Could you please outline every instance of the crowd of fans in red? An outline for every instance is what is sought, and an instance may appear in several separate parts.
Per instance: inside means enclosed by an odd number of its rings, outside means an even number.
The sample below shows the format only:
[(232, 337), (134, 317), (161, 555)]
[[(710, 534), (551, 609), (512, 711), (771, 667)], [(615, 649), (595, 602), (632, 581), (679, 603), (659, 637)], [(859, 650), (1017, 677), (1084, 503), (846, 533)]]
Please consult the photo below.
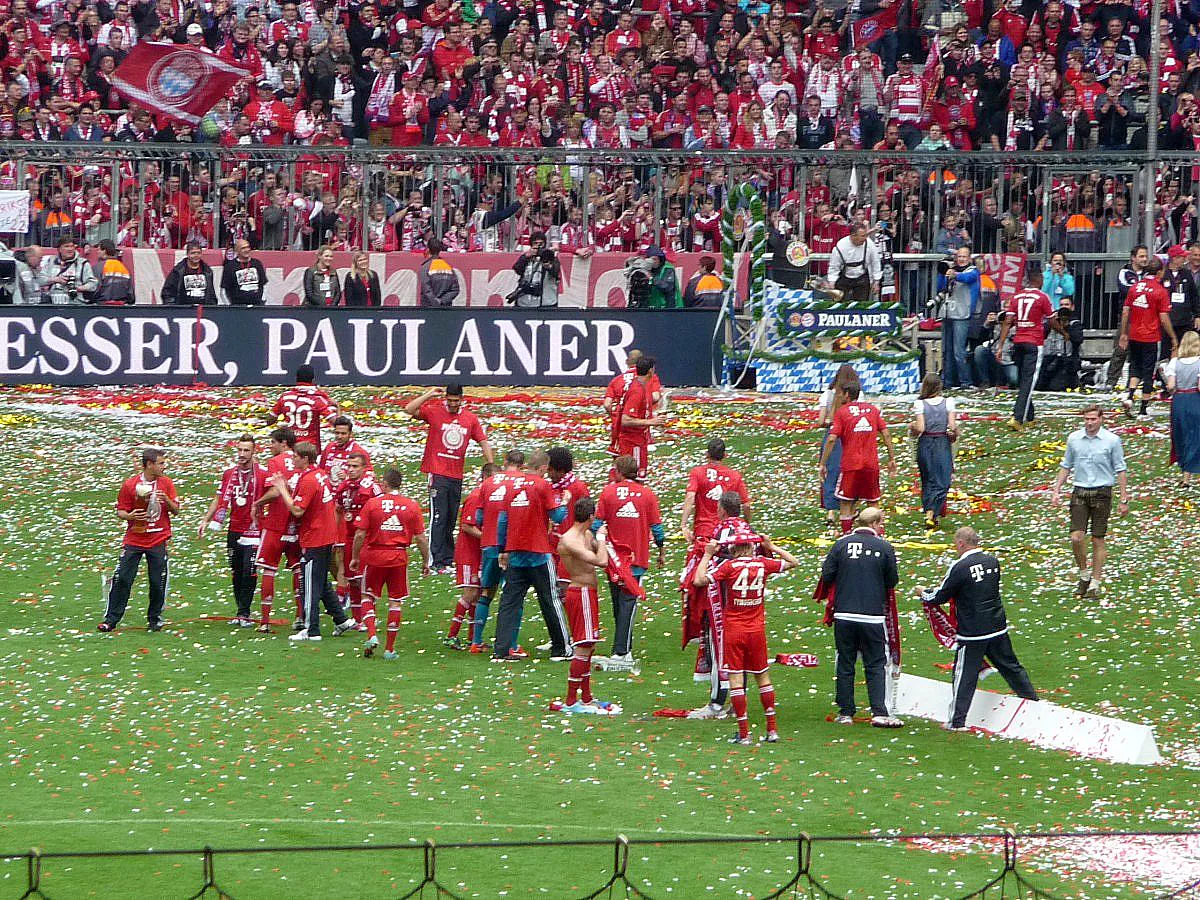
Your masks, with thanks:
[[(1107, 224), (1132, 214), (1131, 178), (1090, 176), (1055, 181), (1049, 210), (1036, 172), (975, 175), (952, 163), (935, 179), (932, 164), (897, 157), (872, 172), (831, 171), (752, 160), (671, 165), (568, 162), (508, 167), (482, 159), (439, 166), (397, 150), (387, 165), (367, 170), (358, 162), (314, 153), (285, 164), (253, 150), (262, 146), (350, 147), (356, 141), (379, 147), (756, 150), (822, 149), (1039, 151), (1136, 150), (1146, 145), (1146, 111), (1156, 98), (1162, 114), (1160, 147), (1200, 152), (1200, 0), (1166, 0), (1160, 84), (1148, 84), (1149, 1), (967, 0), (958, 8), (907, 0), (855, 0), (836, 9), (821, 0), (634, 0), (628, 3), (542, 0), (211, 0), (0, 0), (0, 140), (197, 144), (194, 154), (120, 166), (88, 166), (86, 157), (42, 167), (12, 155), (0, 162), (0, 188), (32, 191), (30, 242), (53, 246), (64, 233), (91, 244), (107, 236), (121, 246), (180, 248), (192, 241), (228, 249), (242, 237), (259, 249), (423, 250), (435, 232), (450, 251), (511, 249), (541, 230), (564, 251), (718, 250), (720, 209), (730, 183), (750, 179), (767, 198), (777, 234), (801, 231), (816, 252), (830, 248), (856, 214), (890, 222), (894, 252), (935, 250), (945, 241), (985, 250), (1040, 250), (1075, 239), (1070, 249), (1104, 251)], [(140, 40), (184, 43), (247, 68), (251, 74), (194, 129), (128, 102), (113, 89), (112, 72)], [(1164, 170), (1157, 210), (1164, 247), (1197, 237), (1192, 191), (1200, 166)], [(1084, 241), (1066, 225), (1081, 214), (1095, 225)], [(853, 39), (872, 18), (879, 39), (855, 48)]]

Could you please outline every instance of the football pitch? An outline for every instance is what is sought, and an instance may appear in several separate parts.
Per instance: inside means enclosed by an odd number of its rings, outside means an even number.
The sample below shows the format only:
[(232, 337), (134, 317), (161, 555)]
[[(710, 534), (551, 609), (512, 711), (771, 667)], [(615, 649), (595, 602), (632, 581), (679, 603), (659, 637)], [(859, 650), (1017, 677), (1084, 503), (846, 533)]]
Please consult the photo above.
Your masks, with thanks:
[[(671, 426), (658, 436), (649, 483), (659, 494), (669, 537), (668, 567), (650, 572), (634, 643), (641, 674), (594, 673), (593, 691), (625, 708), (616, 718), (568, 717), (547, 710), (565, 691), (566, 667), (534, 651), (526, 662), (499, 666), (441, 645), (455, 600), (451, 577), (420, 579), (414, 565), (397, 661), (362, 658), (360, 634), (290, 647), (285, 626), (269, 636), (235, 628), (222, 536), (195, 532), (239, 432), (261, 435), (274, 390), (0, 388), (0, 421), (7, 443), (0, 479), (3, 580), (0, 667), (4, 760), (0, 852), (74, 851), (492, 842), (771, 836), (1106, 830), (1176, 830), (1200, 825), (1198, 491), (1188, 491), (1169, 464), (1164, 404), (1150, 425), (1110, 419), (1125, 441), (1134, 503), (1111, 527), (1107, 590), (1099, 601), (1076, 598), (1064, 508), (1052, 510), (1045, 493), (1084, 398), (1072, 394), (1041, 402), (1036, 427), (1016, 436), (1003, 428), (1010, 396), (962, 395), (963, 424), (950, 517), (930, 536), (921, 527), (913, 446), (899, 427), (911, 420), (911, 397), (881, 404), (898, 444), (900, 476), (885, 482), (889, 537), (898, 547), (905, 672), (946, 680), (950, 654), (935, 644), (911, 590), (937, 583), (951, 558), (952, 527), (969, 522), (999, 554), (1015, 649), (1045, 698), (1069, 707), (1154, 725), (1166, 763), (1152, 768), (1117, 765), (976, 734), (946, 734), (933, 722), (910, 719), (902, 732), (832, 725), (833, 643), (812, 593), (828, 536), (818, 509), (814, 399), (687, 393), (673, 397)], [(753, 523), (800, 556), (801, 567), (772, 581), (766, 611), (770, 653), (816, 653), (816, 669), (773, 667), (782, 738), (776, 745), (730, 746), (733, 723), (654, 717), (654, 710), (698, 707), (708, 690), (692, 681), (693, 648), (680, 650), (677, 582), (685, 548), (677, 524), (687, 475), (710, 436), (724, 436), (753, 496)], [(118, 487), (146, 445), (163, 447), (185, 508), (175, 521), (165, 631), (146, 633), (144, 568), (120, 632), (100, 635), (101, 580), (114, 566), (123, 529), (112, 512)], [(983, 887), (1004, 866), (996, 842), (818, 844), (810, 869), (825, 891), (853, 897), (952, 897)], [(1155, 896), (1200, 878), (1200, 842), (1177, 839), (1059, 841), (1028, 842), (1019, 862), (1026, 879), (1056, 897)], [(375, 851), (220, 856), (215, 881), (233, 897), (403, 896), (422, 881), (421, 852)], [(634, 846), (628, 879), (649, 897), (765, 896), (796, 873), (797, 846), (788, 840), (756, 845)], [(456, 896), (583, 896), (605, 884), (613, 867), (612, 848), (484, 848), (439, 853), (437, 879)], [(509, 394), (476, 390), (475, 406), (498, 453), (566, 442), (595, 492), (608, 474), (600, 391)], [(198, 857), (47, 860), (40, 887), (50, 897), (186, 897), (203, 885)], [(379, 469), (395, 463), (406, 475), (406, 493), (423, 499), (422, 429), (401, 412), (410, 390), (333, 389)], [(0, 897), (19, 897), (26, 888), (24, 859), (0, 865)], [(531, 599), (521, 641), (531, 652), (546, 633)], [(761, 706), (749, 691), (752, 736), (763, 734)], [(284, 577), (276, 612), (290, 613)], [(611, 631), (611, 609), (601, 600), (602, 623)]]

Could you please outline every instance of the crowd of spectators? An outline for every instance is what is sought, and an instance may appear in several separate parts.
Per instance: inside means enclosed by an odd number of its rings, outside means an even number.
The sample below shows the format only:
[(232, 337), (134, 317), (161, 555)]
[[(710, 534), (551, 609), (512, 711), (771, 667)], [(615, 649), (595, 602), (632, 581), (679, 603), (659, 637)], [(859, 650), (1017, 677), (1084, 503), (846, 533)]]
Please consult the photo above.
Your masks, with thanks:
[[(1159, 102), (1161, 148), (1200, 152), (1200, 1), (1168, 0), (1161, 26), (1161, 83), (1148, 84), (1149, 0), (967, 0), (958, 7), (931, 0), (774, 0), (642, 0), (582, 3), (566, 0), (0, 0), (0, 140), (194, 144), (194, 152), (141, 163), (34, 165), (12, 155), (0, 162), (0, 188), (31, 190), (30, 242), (52, 247), (67, 233), (86, 246), (108, 237), (119, 247), (181, 248), (191, 242), (232, 252), (240, 239), (257, 249), (423, 251), (434, 234), (447, 252), (523, 249), (538, 231), (559, 251), (719, 251), (721, 208), (730, 184), (749, 180), (767, 197), (775, 238), (805, 237), (814, 253), (827, 252), (856, 219), (868, 219), (888, 253), (937, 253), (967, 243), (975, 250), (1126, 254), (1133, 243), (1137, 197), (1133, 171), (1049, 174), (1034, 166), (983, 166), (953, 158), (942, 167), (900, 154), (869, 170), (782, 164), (765, 154), (773, 150), (1135, 151), (1146, 146), (1146, 111)], [(250, 74), (194, 128), (128, 101), (113, 88), (112, 72), (140, 40), (184, 43), (247, 68)], [(433, 166), (411, 148), (487, 148), (762, 150), (763, 158), (657, 165), (561, 157), (554, 163), (510, 165), (480, 157)], [(1152, 209), (1161, 248), (1196, 239), (1200, 164), (1164, 167)], [(357, 144), (395, 149), (386, 163), (369, 167), (336, 153)], [(255, 147), (324, 147), (280, 163)], [(879, 39), (855, 48), (854, 36), (874, 16)], [(894, 279), (902, 294), (907, 270), (899, 266)]]

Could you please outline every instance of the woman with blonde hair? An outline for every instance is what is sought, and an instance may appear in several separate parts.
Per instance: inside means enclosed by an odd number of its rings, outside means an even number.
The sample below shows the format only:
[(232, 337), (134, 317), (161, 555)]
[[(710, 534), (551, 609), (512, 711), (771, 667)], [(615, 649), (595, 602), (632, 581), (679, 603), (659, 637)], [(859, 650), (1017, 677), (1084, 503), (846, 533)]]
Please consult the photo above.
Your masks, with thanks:
[(953, 474), (953, 456), (952, 443), (957, 437), (958, 430), (954, 399), (943, 396), (943, 382), (937, 374), (929, 373), (924, 376), (914, 410), (915, 418), (909, 429), (917, 438), (917, 459), (921, 483), (922, 506), (925, 528), (936, 529), (938, 521), (945, 513), (945, 505)]
[(313, 265), (305, 271), (303, 278), (304, 293), (303, 306), (330, 307), (341, 305), (341, 285), (333, 266), (333, 249), (327, 244), (323, 244), (316, 251)]
[(1200, 473), (1200, 335), (1190, 330), (1181, 337), (1177, 357), (1171, 359), (1164, 367), (1167, 389), (1172, 395), (1170, 418), (1171, 430), (1171, 461), (1179, 466), (1183, 474), (1182, 484), (1191, 486), (1193, 475)]
[[(840, 505), (835, 490), (840, 471), (842, 449), (840, 442), (831, 436), (830, 431), (835, 413), (847, 401), (846, 388), (853, 385), (861, 388), (858, 376), (852, 365), (842, 364), (838, 369), (828, 388), (819, 398), (817, 424), (824, 427), (825, 431), (818, 453), (818, 459), (824, 452), (826, 443), (832, 440), (834, 444), (827, 462), (827, 473), (821, 487), (821, 507), (825, 512), (825, 524), (831, 527), (838, 525)], [(859, 398), (866, 403), (866, 397)]]
[(377, 307), (381, 305), (381, 289), (378, 275), (369, 266), (370, 257), (367, 252), (359, 251), (354, 253), (351, 267), (345, 276), (342, 293), (342, 304), (346, 307)]

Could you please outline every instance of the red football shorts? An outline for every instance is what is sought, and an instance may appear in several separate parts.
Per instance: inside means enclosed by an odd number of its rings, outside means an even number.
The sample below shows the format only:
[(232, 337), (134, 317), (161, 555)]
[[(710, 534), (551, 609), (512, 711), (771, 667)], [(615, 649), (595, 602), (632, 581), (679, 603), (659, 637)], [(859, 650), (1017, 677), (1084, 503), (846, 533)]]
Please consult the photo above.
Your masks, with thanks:
[(364, 589), (365, 594), (375, 600), (383, 600), (383, 589), (386, 587), (389, 602), (398, 602), (408, 598), (409, 594), (407, 580), (407, 566), (382, 566), (364, 565), (363, 569)]
[(835, 488), (835, 497), (841, 500), (858, 500), (872, 502), (878, 501), (881, 497), (880, 480), (880, 473), (878, 468), (850, 470), (841, 470)]
[(571, 637), (572, 644), (594, 644), (600, 640), (598, 599), (596, 589), (574, 585), (570, 585), (566, 590), (564, 599)]
[(286, 557), (289, 568), (295, 569), (299, 566), (300, 558), (300, 548), (297, 536), (293, 535), (286, 536), (278, 532), (272, 531), (263, 531), (261, 541), (256, 558), (256, 567), (270, 574), (277, 573), (281, 558)]
[(727, 629), (723, 633), (723, 661), (725, 670), (732, 672), (745, 672), (758, 674), (768, 670), (768, 654), (765, 634), (760, 630), (756, 632)]
[(462, 588), (471, 587), (480, 588), (480, 569), (478, 560), (472, 560), (463, 562), (456, 562), (456, 586)]
[(622, 433), (618, 440), (618, 456), (628, 455), (633, 457), (637, 466), (637, 480), (644, 480), (648, 471), (648, 438), (641, 439), (628, 437)]

